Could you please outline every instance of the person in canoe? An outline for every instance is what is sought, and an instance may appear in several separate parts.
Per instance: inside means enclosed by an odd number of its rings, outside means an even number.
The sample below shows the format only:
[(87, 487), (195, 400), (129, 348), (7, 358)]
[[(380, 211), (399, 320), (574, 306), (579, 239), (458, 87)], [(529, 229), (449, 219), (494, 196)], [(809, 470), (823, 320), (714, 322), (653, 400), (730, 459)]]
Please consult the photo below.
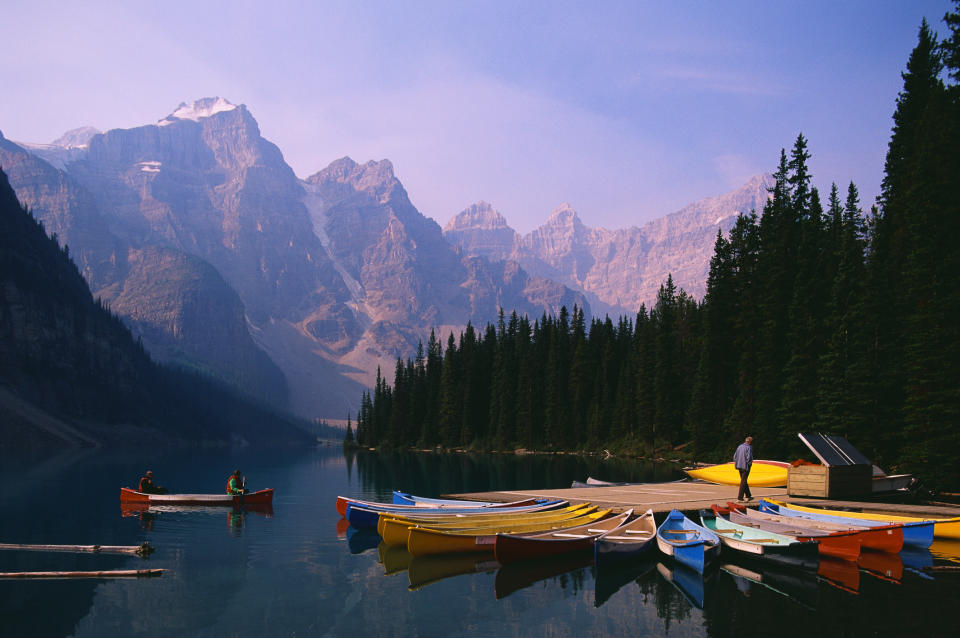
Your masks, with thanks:
[(248, 493), (248, 491), (245, 487), (245, 479), (239, 469), (237, 469), (229, 477), (227, 482), (226, 493), (232, 495), (238, 495)]
[(139, 482), (138, 489), (139, 492), (149, 494), (167, 494), (168, 490), (161, 486), (154, 485), (153, 480), (153, 473), (151, 470), (147, 470)]
[(736, 450), (734, 456), (734, 466), (739, 472), (741, 478), (738, 496), (738, 501), (748, 501), (752, 500), (752, 495), (748, 483), (748, 478), (753, 461), (752, 444), (752, 436), (747, 436), (744, 441)]

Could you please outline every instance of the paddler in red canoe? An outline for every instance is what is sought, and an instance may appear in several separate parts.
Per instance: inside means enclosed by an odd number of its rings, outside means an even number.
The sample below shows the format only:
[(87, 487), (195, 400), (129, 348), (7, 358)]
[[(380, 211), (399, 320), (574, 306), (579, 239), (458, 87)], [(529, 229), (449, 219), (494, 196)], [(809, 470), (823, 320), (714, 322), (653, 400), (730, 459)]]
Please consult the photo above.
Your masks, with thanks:
[(241, 472), (238, 468), (228, 479), (226, 489), (226, 493), (232, 495), (239, 495), (248, 493), (248, 491), (245, 487), (245, 477), (242, 476)]
[(142, 493), (151, 494), (167, 494), (168, 490), (161, 486), (157, 486), (153, 484), (153, 473), (151, 470), (147, 470), (143, 477), (142, 476), (139, 482), (138, 491)]

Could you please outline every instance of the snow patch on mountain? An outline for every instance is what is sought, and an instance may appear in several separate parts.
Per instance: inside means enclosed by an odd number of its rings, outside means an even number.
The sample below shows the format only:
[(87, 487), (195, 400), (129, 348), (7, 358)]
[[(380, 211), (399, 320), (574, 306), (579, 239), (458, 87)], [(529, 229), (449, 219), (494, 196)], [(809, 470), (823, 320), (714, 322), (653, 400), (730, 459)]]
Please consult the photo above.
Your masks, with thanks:
[(315, 233), (334, 267), (340, 275), (351, 296), (351, 300), (348, 305), (358, 318), (369, 317), (364, 300), (365, 295), (362, 284), (356, 279), (349, 272), (330, 249), (331, 241), (325, 230), (327, 219), (326, 213), (328, 206), (320, 193), (322, 187), (305, 181), (300, 183), (306, 191), (302, 201), (307, 210)]
[(193, 104), (181, 103), (173, 113), (158, 122), (158, 126), (165, 126), (173, 123), (177, 120), (187, 120), (198, 121), (202, 118), (210, 117), (218, 113), (235, 110), (238, 107), (221, 97), (214, 97), (210, 98), (203, 98), (192, 103)]

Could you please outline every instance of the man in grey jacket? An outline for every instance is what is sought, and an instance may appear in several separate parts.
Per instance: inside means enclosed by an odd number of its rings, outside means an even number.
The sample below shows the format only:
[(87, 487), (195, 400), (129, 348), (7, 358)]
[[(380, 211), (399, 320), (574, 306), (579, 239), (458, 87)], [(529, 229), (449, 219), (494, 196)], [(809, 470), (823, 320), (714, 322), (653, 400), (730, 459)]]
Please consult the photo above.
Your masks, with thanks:
[(748, 484), (748, 476), (753, 463), (752, 442), (752, 436), (747, 436), (744, 442), (736, 450), (734, 456), (734, 462), (735, 468), (739, 471), (741, 479), (738, 497), (738, 501), (749, 501), (753, 499)]

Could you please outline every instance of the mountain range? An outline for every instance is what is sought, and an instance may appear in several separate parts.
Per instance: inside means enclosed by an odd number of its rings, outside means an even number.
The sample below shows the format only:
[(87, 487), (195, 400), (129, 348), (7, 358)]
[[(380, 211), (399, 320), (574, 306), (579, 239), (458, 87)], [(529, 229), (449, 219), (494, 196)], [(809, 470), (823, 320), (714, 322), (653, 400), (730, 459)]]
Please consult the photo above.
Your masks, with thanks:
[(612, 231), (587, 228), (569, 206), (560, 206), (540, 228), (522, 237), (488, 204), (481, 202), (456, 215), (444, 228), (414, 208), (388, 160), (359, 163), (344, 157), (305, 179), (298, 179), (276, 146), (261, 136), (258, 124), (246, 107), (215, 97), (180, 106), (159, 122), (131, 129), (75, 129), (49, 145), (15, 143), (0, 136), (0, 162), (18, 196), (69, 251), (92, 292), (124, 320), (154, 358), (203, 371), (236, 386), (254, 398), (305, 416), (342, 418), (355, 407), (380, 367), (391, 372), (396, 356), (411, 356), (434, 330), (439, 340), (467, 325), (495, 321), (499, 308), (538, 317), (577, 305), (594, 314), (634, 314), (642, 303), (650, 305), (667, 274), (694, 296), (702, 295), (716, 231), (730, 229), (737, 213), (762, 208), (769, 179), (759, 176), (733, 193), (699, 202), (644, 226)]

